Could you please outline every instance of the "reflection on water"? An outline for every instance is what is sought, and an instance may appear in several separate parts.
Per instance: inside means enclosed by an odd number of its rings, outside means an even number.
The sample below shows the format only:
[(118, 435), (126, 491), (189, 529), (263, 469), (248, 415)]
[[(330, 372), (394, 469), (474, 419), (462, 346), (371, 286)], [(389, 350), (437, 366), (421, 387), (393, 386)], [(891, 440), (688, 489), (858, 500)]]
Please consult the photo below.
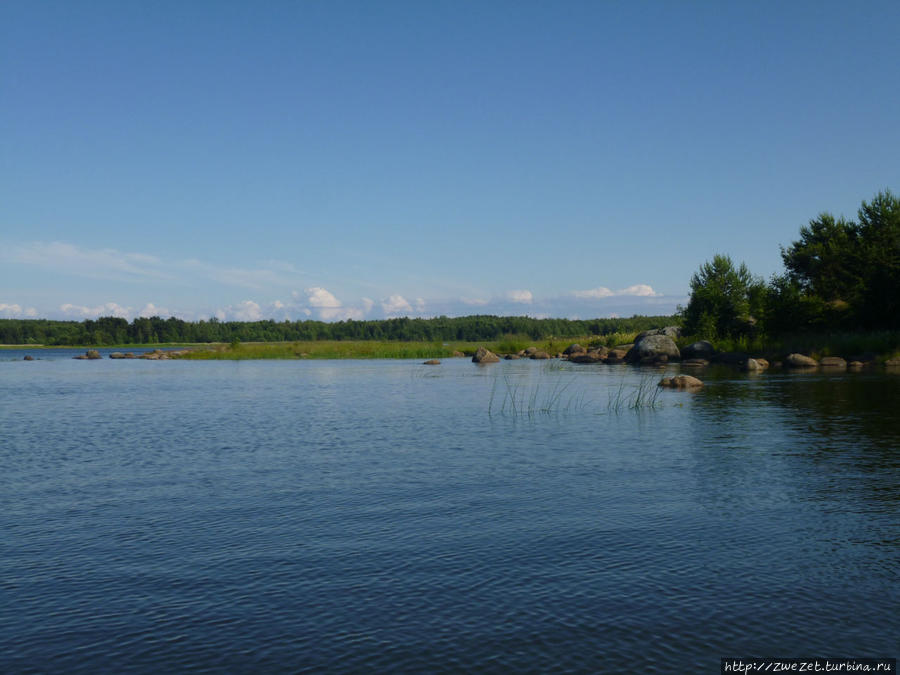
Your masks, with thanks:
[[(433, 671), (716, 672), (719, 657), (734, 654), (891, 656), (896, 653), (900, 521), (898, 511), (900, 427), (896, 406), (900, 377), (868, 373), (835, 375), (776, 373), (754, 376), (711, 369), (700, 393), (664, 391), (653, 408), (610, 410), (609, 397), (662, 374), (633, 368), (516, 361), (481, 368), (459, 359), (432, 368), (413, 361), (313, 362), (218, 362), (74, 361), (64, 354), (26, 364), (8, 352), (0, 366), (0, 525), (3, 535), (0, 665), (6, 671), (237, 670)], [(539, 399), (562, 384), (582, 403), (535, 414), (487, 414), (492, 394), (507, 386)]]

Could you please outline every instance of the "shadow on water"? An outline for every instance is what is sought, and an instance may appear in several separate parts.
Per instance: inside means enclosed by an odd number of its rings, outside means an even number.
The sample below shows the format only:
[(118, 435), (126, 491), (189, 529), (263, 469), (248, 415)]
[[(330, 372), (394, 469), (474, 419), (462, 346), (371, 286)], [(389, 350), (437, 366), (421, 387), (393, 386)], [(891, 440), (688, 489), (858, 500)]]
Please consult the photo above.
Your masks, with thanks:
[[(805, 493), (804, 499), (856, 498), (860, 508), (896, 510), (900, 503), (900, 417), (896, 403), (900, 400), (900, 377), (882, 374), (841, 374), (785, 372), (752, 376), (736, 373), (718, 372), (709, 383), (699, 404), (692, 408), (692, 432), (700, 440), (695, 447), (705, 463), (732, 464), (726, 475), (750, 474), (774, 487), (779, 481)], [(711, 487), (709, 494), (723, 488)]]

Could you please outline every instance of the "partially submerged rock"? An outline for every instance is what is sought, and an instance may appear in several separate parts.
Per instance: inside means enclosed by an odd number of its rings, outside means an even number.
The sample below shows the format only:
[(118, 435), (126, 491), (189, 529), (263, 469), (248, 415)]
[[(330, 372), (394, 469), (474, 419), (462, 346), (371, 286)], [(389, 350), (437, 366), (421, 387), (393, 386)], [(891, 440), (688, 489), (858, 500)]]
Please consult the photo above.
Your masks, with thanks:
[(793, 353), (788, 355), (784, 361), (785, 367), (794, 368), (816, 368), (819, 364), (814, 358), (797, 353)]
[(834, 356), (827, 356), (829, 357), (824, 357), (819, 361), (819, 365), (824, 368), (833, 369), (847, 369), (847, 362), (843, 358)]
[(80, 360), (96, 360), (102, 358), (98, 350), (87, 350), (84, 354), (73, 357), (73, 359)]
[(689, 375), (679, 375), (671, 377), (665, 377), (660, 381), (658, 386), (679, 389), (695, 389), (703, 387), (704, 383), (697, 378)]
[(544, 351), (536, 350), (530, 354), (530, 359), (543, 360), (549, 359), (552, 357), (548, 353)]
[(498, 362), (501, 360), (497, 355), (483, 347), (479, 347), (472, 359), (473, 363), (491, 363)]
[(680, 359), (680, 352), (672, 338), (661, 334), (652, 334), (635, 341), (634, 346), (629, 350), (625, 356), (625, 360), (630, 363), (637, 363), (641, 362), (648, 357), (658, 357), (662, 355), (666, 356), (668, 360), (676, 360)]
[(588, 350), (579, 344), (573, 343), (562, 352), (564, 355), (569, 356), (587, 353)]
[(506, 354), (504, 358), (507, 360), (517, 360), (523, 358), (518, 354)]
[(23, 360), (28, 361), (33, 361), (34, 359), (35, 358), (30, 355), (25, 355), (23, 359)]
[(749, 358), (741, 364), (741, 370), (748, 372), (759, 372), (766, 369), (769, 363), (762, 359), (758, 360), (753, 358)]
[(701, 358), (689, 358), (691, 359), (682, 360), (681, 365), (682, 367), (693, 368), (701, 368), (709, 366), (709, 361), (705, 359)]
[(573, 355), (569, 357), (569, 361), (573, 363), (587, 364), (596, 363), (604, 360), (606, 354), (599, 350), (593, 350), (586, 352)]
[(712, 344), (704, 339), (693, 343), (681, 350), (681, 355), (683, 359), (701, 359), (710, 360), (715, 353), (715, 350)]
[(442, 363), (438, 360), (436, 359), (432, 359), (424, 362), (423, 365), (439, 365)]

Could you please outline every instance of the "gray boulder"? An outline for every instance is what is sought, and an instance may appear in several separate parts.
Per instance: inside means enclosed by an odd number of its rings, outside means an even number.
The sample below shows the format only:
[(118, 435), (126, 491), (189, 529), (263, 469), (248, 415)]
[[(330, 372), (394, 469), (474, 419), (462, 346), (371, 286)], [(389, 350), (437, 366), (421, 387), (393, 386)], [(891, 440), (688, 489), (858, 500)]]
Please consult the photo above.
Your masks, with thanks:
[(842, 357), (830, 356), (828, 357), (823, 357), (820, 361), (820, 366), (824, 368), (837, 369), (844, 369), (847, 367), (847, 363)]
[(492, 363), (499, 362), (500, 358), (497, 355), (483, 347), (479, 347), (472, 359), (473, 363)]
[(588, 352), (572, 355), (569, 357), (569, 361), (573, 363), (587, 364), (600, 362), (605, 359), (605, 354), (596, 349)]
[(710, 360), (715, 354), (715, 350), (712, 344), (704, 339), (693, 343), (681, 350), (681, 355), (683, 359), (692, 359), (696, 358)]
[(547, 352), (538, 350), (531, 353), (530, 356), (531, 359), (540, 360), (544, 360), (552, 358)]
[(819, 364), (814, 358), (797, 353), (793, 353), (788, 355), (784, 361), (784, 366), (791, 368), (816, 368)]
[(680, 389), (694, 389), (703, 387), (703, 382), (697, 378), (689, 375), (678, 375), (673, 377), (665, 377), (659, 382), (659, 386), (664, 387)]
[(563, 355), (569, 356), (577, 354), (582, 354), (588, 352), (585, 348), (580, 345), (576, 343), (573, 343), (563, 351)]
[(667, 326), (667, 327), (643, 331), (638, 334), (635, 339), (635, 344), (646, 337), (658, 335), (662, 335), (673, 339), (673, 340), (681, 336), (681, 328), (677, 326)]
[(656, 334), (654, 335), (648, 335), (636, 341), (633, 347), (629, 350), (625, 356), (625, 361), (631, 363), (639, 362), (649, 357), (658, 357), (664, 354), (668, 360), (679, 360), (681, 355), (673, 339), (665, 335)]
[(761, 371), (765, 369), (763, 365), (759, 363), (756, 359), (748, 358), (741, 366), (741, 370), (748, 372), (757, 372)]

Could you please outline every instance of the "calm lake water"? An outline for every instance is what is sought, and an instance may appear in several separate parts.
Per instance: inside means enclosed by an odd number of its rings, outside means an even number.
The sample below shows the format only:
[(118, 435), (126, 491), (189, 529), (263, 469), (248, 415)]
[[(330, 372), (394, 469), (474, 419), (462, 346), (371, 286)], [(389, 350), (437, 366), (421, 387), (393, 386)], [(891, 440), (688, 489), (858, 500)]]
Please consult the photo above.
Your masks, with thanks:
[(754, 377), (727, 370), (703, 374), (708, 386), (700, 393), (660, 392), (653, 408), (629, 409), (626, 402), (642, 387), (653, 393), (661, 372), (618, 366), (515, 361), (480, 367), (460, 358), (432, 368), (417, 361), (166, 362), (70, 360), (75, 351), (31, 352), (42, 360), (22, 362), (24, 352), (0, 351), (0, 670), (68, 672), (184, 671), (483, 672), (718, 672), (720, 656), (896, 657), (900, 641), (900, 375), (772, 373)]

